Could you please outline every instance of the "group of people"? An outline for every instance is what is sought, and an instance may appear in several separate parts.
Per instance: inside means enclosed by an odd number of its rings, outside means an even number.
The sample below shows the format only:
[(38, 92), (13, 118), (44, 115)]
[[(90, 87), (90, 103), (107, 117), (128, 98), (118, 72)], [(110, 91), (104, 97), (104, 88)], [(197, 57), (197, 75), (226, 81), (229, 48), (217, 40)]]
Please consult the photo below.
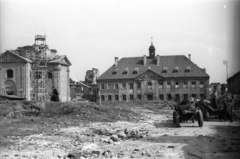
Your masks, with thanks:
[(222, 106), (222, 108), (232, 106), (234, 105), (234, 96), (230, 94), (221, 95), (217, 97), (215, 91), (216, 93), (215, 89), (210, 95), (210, 101), (213, 108), (220, 109), (220, 106)]

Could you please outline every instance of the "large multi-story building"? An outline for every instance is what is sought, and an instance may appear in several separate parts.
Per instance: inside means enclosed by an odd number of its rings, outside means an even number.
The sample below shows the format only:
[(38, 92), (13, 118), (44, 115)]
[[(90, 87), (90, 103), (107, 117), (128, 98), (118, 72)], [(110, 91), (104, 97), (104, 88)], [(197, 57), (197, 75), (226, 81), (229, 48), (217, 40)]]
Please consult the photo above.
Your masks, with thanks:
[(141, 100), (173, 100), (177, 101), (191, 97), (198, 98), (205, 98), (209, 97), (209, 76), (204, 68), (200, 68), (195, 64), (191, 60), (191, 54), (188, 59), (185, 55), (163, 56), (155, 55), (155, 48), (152, 43), (149, 49), (149, 56), (144, 55), (143, 57), (126, 57), (119, 60), (115, 56), (115, 64), (112, 66), (97, 79), (98, 86), (100, 90), (101, 101), (118, 101)]
[[(34, 78), (41, 80), (42, 72), (41, 72), (35, 77), (33, 77), (33, 66), (35, 57), (38, 52), (37, 47), (39, 47), (35, 44), (30, 46), (19, 47), (15, 50), (8, 50), (1, 54), (0, 55), (0, 95), (14, 96), (23, 97), (30, 101), (33, 93), (33, 78)], [(60, 101), (68, 101), (70, 98), (69, 75), (71, 63), (65, 55), (58, 55), (57, 51), (52, 49), (48, 49), (47, 45), (46, 52), (47, 67), (46, 80), (46, 86), (48, 98), (49, 100), (50, 96), (49, 95), (52, 91), (52, 87), (55, 87), (60, 95), (59, 96)]]
[(240, 71), (238, 72), (229, 78), (227, 79), (228, 87), (228, 91), (232, 93), (233, 94), (240, 94)]

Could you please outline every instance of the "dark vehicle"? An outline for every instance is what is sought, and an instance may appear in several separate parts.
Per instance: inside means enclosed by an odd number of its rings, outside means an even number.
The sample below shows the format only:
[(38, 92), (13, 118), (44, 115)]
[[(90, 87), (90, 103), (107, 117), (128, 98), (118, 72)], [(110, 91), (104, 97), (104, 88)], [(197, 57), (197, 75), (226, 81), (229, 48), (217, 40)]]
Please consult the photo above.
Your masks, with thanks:
[(202, 112), (203, 112), (204, 119), (207, 121), (211, 118), (217, 117), (220, 121), (223, 120), (230, 120), (232, 123), (233, 119), (232, 121), (232, 116), (231, 109), (229, 105), (226, 101), (227, 100), (223, 100), (220, 102), (216, 104), (218, 105), (214, 107), (212, 103), (208, 100), (205, 100), (200, 102)]
[(185, 101), (183, 101), (177, 105), (174, 105), (173, 120), (177, 127), (181, 127), (180, 124), (182, 122), (186, 122), (190, 120), (194, 123), (194, 120), (197, 119), (199, 127), (202, 127), (203, 125), (203, 116), (202, 112), (200, 108), (199, 102), (190, 102), (187, 100)]

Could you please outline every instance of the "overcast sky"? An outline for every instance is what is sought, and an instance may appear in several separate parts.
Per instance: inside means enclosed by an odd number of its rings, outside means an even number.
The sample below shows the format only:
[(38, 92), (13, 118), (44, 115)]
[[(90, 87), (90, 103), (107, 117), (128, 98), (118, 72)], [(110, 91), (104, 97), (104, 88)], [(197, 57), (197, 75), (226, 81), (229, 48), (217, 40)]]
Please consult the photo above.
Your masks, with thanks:
[(148, 55), (148, 49), (151, 43), (151, 37), (153, 37), (153, 43), (156, 49), (156, 54), (163, 55), (186, 55), (191, 54), (192, 61), (202, 68), (206, 68), (207, 72), (210, 76), (210, 82), (226, 83), (226, 66), (222, 64), (224, 59), (228, 61), (228, 71), (229, 77), (239, 71), (237, 58), (239, 57), (236, 49), (234, 45), (233, 31), (235, 14), (234, 9), (234, 0), (188, 0), (171, 0), (162, 1), (156, 0), (92, 0), (1, 0), (0, 7), (1, 16), (0, 23), (1, 42), (0, 49), (1, 53), (8, 49), (13, 50), (20, 46), (32, 45), (34, 42), (34, 36), (38, 34), (47, 34), (47, 43), (50, 49), (56, 49), (60, 55), (66, 55), (72, 64), (70, 71), (70, 76), (75, 79), (83, 81), (87, 70), (94, 68), (98, 68), (101, 74), (114, 64), (114, 57), (134, 57)]

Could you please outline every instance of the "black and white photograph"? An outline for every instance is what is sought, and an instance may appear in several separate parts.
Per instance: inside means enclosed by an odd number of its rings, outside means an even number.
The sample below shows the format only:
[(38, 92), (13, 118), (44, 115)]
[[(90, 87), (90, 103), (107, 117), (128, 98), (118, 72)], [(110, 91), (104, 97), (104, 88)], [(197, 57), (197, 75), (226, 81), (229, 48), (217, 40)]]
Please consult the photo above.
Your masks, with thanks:
[(240, 159), (240, 0), (62, 0), (0, 0), (0, 159), (156, 159)]

